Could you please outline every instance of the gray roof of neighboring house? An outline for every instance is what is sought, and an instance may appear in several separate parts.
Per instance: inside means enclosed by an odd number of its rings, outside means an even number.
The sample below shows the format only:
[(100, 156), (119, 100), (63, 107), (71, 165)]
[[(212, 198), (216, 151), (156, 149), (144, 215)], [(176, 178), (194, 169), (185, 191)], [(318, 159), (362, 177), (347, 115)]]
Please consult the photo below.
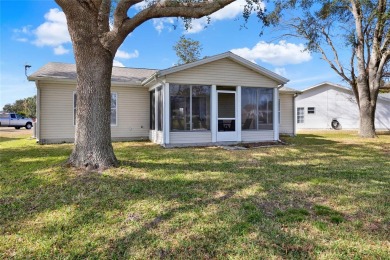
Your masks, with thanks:
[(297, 93), (299, 93), (303, 92), (292, 88), (291, 88), (284, 86), (278, 90), (283, 93), (295, 93), (293, 94)]
[[(351, 93), (353, 93), (352, 89), (341, 85), (330, 82), (323, 82), (314, 86), (307, 88), (302, 91), (302, 93), (304, 92), (311, 91), (311, 90), (319, 87), (328, 86), (334, 87), (339, 89), (347, 91)], [(381, 93), (379, 95), (378, 93), (378, 98), (385, 101), (390, 102), (390, 97), (385, 94)]]
[[(29, 76), (29, 80), (38, 80), (43, 78), (48, 79), (55, 79), (76, 80), (77, 76), (76, 69), (76, 65), (74, 64), (51, 62), (40, 68), (40, 69)], [(157, 71), (153, 69), (133, 68), (117, 67), (113, 67), (112, 74), (112, 82), (119, 83), (136, 83), (140, 84), (144, 80), (150, 76)]]

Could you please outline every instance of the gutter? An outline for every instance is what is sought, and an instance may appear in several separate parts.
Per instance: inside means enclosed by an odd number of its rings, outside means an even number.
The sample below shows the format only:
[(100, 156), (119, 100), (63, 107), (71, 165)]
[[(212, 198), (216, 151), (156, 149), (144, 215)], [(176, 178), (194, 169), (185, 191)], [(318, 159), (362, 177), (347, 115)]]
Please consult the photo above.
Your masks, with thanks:
[(156, 80), (156, 82), (159, 75), (159, 71), (157, 71), (148, 78), (141, 82), (141, 85), (144, 86), (146, 85), (153, 80)]

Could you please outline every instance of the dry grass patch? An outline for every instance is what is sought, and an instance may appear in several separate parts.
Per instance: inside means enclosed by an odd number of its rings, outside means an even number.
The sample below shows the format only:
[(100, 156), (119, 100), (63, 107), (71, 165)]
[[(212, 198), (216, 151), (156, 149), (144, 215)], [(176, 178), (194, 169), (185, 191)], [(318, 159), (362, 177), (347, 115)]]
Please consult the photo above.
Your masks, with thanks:
[(352, 258), (389, 259), (390, 193), (390, 172), (388, 152), (390, 145), (390, 135), (381, 135), (376, 139), (360, 139), (352, 132), (310, 132), (285, 140), (292, 145), (232, 151), (215, 148), (195, 148), (165, 149), (147, 142), (123, 142), (113, 144), (122, 166), (100, 173), (81, 173), (61, 166), (71, 151), (72, 145), (38, 145), (26, 135), (0, 135), (1, 170), (0, 175), (0, 258), (100, 258), (107, 259), (126, 258), (137, 259), (154, 258), (205, 259), (209, 258), (268, 259), (300, 258), (311, 259), (348, 259)]

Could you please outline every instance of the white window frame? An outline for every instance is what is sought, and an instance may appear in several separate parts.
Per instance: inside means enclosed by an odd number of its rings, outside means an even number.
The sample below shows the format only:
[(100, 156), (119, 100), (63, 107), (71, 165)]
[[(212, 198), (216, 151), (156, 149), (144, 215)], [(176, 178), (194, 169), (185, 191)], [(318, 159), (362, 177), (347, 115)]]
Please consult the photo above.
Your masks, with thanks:
[[(190, 100), (190, 113), (189, 111), (190, 117), (190, 123), (189, 121), (190, 126), (190, 130), (172, 130), (170, 125), (170, 127), (169, 131), (172, 132), (210, 132), (211, 130), (211, 123), (212, 119), (211, 114), (212, 104), (211, 106), (212, 98), (211, 100), (212, 92), (212, 85), (202, 84), (186, 84), (174, 83), (170, 83), (169, 87), (169, 91), (171, 86), (176, 86), (174, 85), (183, 86), (188, 86), (190, 89), (190, 96), (189, 94)], [(200, 86), (209, 87), (210, 89), (210, 97), (209, 95), (210, 101), (210, 112), (209, 110), (210, 118), (210, 129), (201, 129), (193, 130), (193, 124), (192, 126), (193, 118), (193, 113), (192, 115), (193, 109), (192, 105), (193, 99), (193, 87)], [(169, 106), (169, 120), (171, 120), (171, 109)], [(170, 97), (171, 92), (169, 92), (169, 98), (169, 102), (171, 102), (171, 95)]]
[[(115, 110), (116, 112), (115, 124), (110, 124), (110, 126), (117, 126), (118, 124), (118, 96), (117, 92), (111, 92), (111, 95), (115, 94), (116, 98)], [(73, 126), (75, 126), (76, 120), (75, 114), (76, 112), (75, 100), (75, 96), (77, 92), (75, 91), (73, 91), (72, 105), (73, 107)], [(111, 110), (112, 108), (110, 106), (110, 113), (111, 115)], [(111, 121), (111, 116), (110, 118), (110, 123)]]
[[(297, 107), (297, 124), (303, 124), (304, 122), (304, 116), (305, 112), (304, 114), (305, 110), (304, 107)], [(301, 113), (298, 112), (301, 111)], [(302, 119), (302, 121), (299, 120)]]
[(307, 114), (315, 114), (315, 107), (307, 107)]
[(278, 99), (278, 123), (280, 126), (281, 122), (281, 101), (279, 97)]

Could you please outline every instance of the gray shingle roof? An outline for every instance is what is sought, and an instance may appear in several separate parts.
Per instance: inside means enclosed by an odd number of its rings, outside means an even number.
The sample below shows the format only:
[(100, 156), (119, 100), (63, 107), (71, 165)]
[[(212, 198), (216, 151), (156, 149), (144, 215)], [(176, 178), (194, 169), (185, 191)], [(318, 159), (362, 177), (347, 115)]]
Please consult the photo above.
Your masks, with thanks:
[[(60, 63), (54, 62), (50, 62), (42, 67), (31, 75), (29, 77), (30, 80), (36, 80), (41, 78), (52, 79), (61, 79), (76, 80), (77, 76), (75, 64)], [(150, 76), (157, 71), (153, 69), (133, 68), (117, 67), (113, 67), (112, 76), (112, 82), (121, 83), (139, 83)]]
[(284, 86), (278, 90), (281, 92), (290, 93), (301, 93), (301, 91), (297, 90)]

